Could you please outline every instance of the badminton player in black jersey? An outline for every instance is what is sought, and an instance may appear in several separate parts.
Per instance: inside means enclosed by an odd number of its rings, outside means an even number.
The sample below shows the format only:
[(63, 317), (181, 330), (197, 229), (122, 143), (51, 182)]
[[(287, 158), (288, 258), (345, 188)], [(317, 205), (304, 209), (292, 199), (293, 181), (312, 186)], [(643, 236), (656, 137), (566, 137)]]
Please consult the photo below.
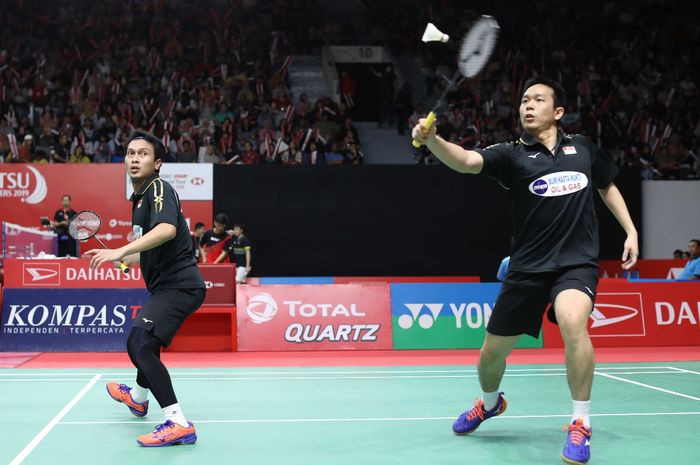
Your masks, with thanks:
[(205, 292), (205, 286), (193, 254), (191, 237), (182, 212), (178, 196), (173, 187), (158, 176), (166, 153), (161, 141), (149, 134), (137, 133), (128, 143), (125, 159), (126, 171), (132, 182), (134, 192), (132, 196), (132, 226), (135, 240), (119, 249), (95, 249), (88, 251), (93, 269), (108, 261), (118, 262), (122, 260), (131, 265), (139, 263), (150, 297), (137, 314), (127, 341), (128, 354), (137, 369), (136, 384), (132, 387), (114, 382), (107, 384), (107, 391), (114, 400), (124, 403), (135, 416), (144, 417), (148, 410), (147, 394), (151, 391), (162, 409), (165, 419), (152, 433), (139, 436), (136, 441), (143, 446), (152, 447), (194, 443), (197, 438), (194, 426), (185, 417), (176, 397), (168, 371), (160, 359), (161, 348), (169, 345), (185, 319), (203, 303)]
[(596, 190), (627, 234), (622, 253), (623, 269), (633, 268), (638, 256), (638, 235), (623, 198), (613, 181), (619, 170), (609, 157), (584, 136), (564, 134), (558, 130), (558, 123), (565, 111), (565, 92), (557, 82), (538, 76), (526, 82), (519, 109), (520, 121), (524, 130), (518, 142), (495, 144), (484, 149), (466, 150), (437, 136), (434, 126), (428, 129), (423, 118), (413, 129), (413, 138), (426, 145), (445, 165), (458, 172), (483, 175), (493, 178), (510, 191), (511, 211), (514, 228), (514, 243), (509, 269), (487, 326), (486, 336), (481, 349), (478, 370), (482, 396), (473, 407), (459, 416), (452, 426), (456, 434), (470, 434), (484, 421), (505, 411), (507, 404), (499, 388), (506, 366), (506, 358), (523, 334), (535, 337), (539, 336), (543, 312), (550, 301), (566, 347), (567, 379), (573, 402), (573, 415), (562, 457), (566, 463), (581, 464), (589, 461), (591, 430), (589, 414), (590, 398), (595, 360), (587, 324), (595, 299), (598, 271), (598, 227), (593, 198)]

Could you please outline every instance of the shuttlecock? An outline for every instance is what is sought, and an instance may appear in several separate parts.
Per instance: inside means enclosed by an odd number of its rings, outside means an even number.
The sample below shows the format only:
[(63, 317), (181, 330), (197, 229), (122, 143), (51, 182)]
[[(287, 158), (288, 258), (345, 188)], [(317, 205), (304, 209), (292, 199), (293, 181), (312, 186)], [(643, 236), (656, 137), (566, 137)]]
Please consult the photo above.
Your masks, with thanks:
[(442, 42), (447, 42), (449, 39), (449, 35), (442, 33), (433, 23), (428, 23), (422, 37), (423, 42), (437, 41)]

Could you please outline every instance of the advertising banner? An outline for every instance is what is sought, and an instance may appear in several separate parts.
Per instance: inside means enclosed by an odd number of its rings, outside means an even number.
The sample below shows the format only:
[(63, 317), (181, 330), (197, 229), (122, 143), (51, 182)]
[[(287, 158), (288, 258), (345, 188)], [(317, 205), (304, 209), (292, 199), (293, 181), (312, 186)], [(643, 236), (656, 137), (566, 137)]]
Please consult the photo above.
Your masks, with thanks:
[[(628, 282), (616, 280), (600, 280), (594, 308), (589, 319), (589, 333), (595, 347), (689, 346), (700, 345), (700, 282)], [(545, 348), (564, 347), (557, 325), (545, 322), (543, 326)]]
[[(87, 209), (96, 211), (102, 217), (102, 226), (97, 236), (109, 247), (118, 247), (133, 239), (131, 220), (131, 203), (125, 200), (125, 172), (123, 164), (0, 164), (0, 219), (26, 227), (40, 227), (40, 217), (47, 216), (52, 220), (54, 214), (61, 206), (61, 198), (65, 193), (72, 197), (72, 208), (77, 211)], [(186, 179), (181, 171), (174, 170), (172, 181), (181, 199), (183, 213), (191, 226), (200, 221), (210, 225), (212, 217), (212, 185), (211, 164), (194, 167), (183, 163), (188, 173)], [(81, 251), (101, 246), (93, 239), (78, 244)], [(179, 164), (165, 164), (163, 170), (168, 166)]]
[[(205, 200), (209, 201), (213, 200), (213, 163), (164, 163), (159, 174), (161, 178), (171, 184), (176, 190), (181, 201), (188, 200)], [(126, 199), (130, 198), (133, 192), (131, 181), (122, 168), (125, 184)]]
[[(6, 259), (5, 264), (5, 288), (24, 289), (57, 289), (61, 288), (82, 289), (143, 289), (145, 286), (139, 265), (131, 266), (128, 275), (110, 264), (106, 264), (97, 269), (90, 269), (90, 259), (66, 259), (38, 260)], [(204, 304), (217, 304), (233, 305), (235, 301), (235, 267), (231, 264), (223, 264), (211, 265), (200, 264), (199, 267), (205, 282), (207, 290)]]
[[(480, 348), (486, 333), (485, 329), (493, 309), (500, 287), (500, 283), (461, 284), (457, 283), (444, 284), (394, 284), (390, 285), (394, 349), (435, 349)], [(542, 347), (543, 343), (541, 338), (522, 337), (516, 347)]]
[(388, 284), (350, 284), (346, 285), (253, 285), (239, 286), (237, 294), (238, 351), (310, 350), (373, 349), (392, 349), (392, 333)]
[(40, 352), (45, 351), (93, 351), (100, 352), (125, 350), (126, 339), (131, 328), (132, 321), (147, 298), (148, 294), (146, 290), (135, 289), (115, 290), (68, 290), (4, 289), (0, 330), (0, 351)]
[(5, 288), (29, 288), (37, 289), (56, 288), (81, 288), (85, 289), (102, 288), (145, 288), (139, 266), (132, 266), (127, 274), (109, 264), (105, 264), (97, 269), (90, 269), (90, 259), (62, 259), (40, 260), (6, 259), (5, 264)]

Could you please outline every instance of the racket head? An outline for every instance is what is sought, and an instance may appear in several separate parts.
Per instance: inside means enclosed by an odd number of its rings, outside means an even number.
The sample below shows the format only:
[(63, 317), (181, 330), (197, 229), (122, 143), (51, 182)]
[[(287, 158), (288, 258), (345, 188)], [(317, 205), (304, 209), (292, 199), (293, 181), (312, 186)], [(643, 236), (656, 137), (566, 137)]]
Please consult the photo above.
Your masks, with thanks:
[(479, 73), (488, 61), (496, 45), (500, 28), (497, 21), (493, 17), (486, 15), (482, 15), (474, 24), (468, 33), (462, 40), (460, 47), (458, 59), (458, 67), (461, 74), (469, 79)]
[(72, 238), (77, 240), (84, 241), (96, 235), (101, 226), (101, 218), (96, 212), (89, 210), (82, 210), (72, 217), (68, 226), (69, 233)]

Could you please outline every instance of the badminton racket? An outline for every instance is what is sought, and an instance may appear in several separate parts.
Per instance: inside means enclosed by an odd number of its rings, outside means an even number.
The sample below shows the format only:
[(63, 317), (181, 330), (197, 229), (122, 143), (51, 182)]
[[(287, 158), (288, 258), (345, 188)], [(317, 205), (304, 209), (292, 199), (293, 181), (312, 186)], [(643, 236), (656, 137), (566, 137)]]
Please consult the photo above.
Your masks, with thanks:
[[(82, 210), (72, 217), (68, 225), (69, 233), (72, 238), (80, 241), (84, 241), (90, 238), (94, 237), (101, 246), (106, 249), (109, 248), (95, 235), (98, 233), (101, 226), (101, 218), (96, 212), (89, 210)], [(129, 273), (129, 266), (123, 261), (121, 261), (119, 266), (124, 273)]]
[[(472, 27), (468, 33), (462, 40), (459, 50), (457, 70), (440, 97), (432, 111), (426, 117), (424, 134), (428, 133), (436, 119), (438, 109), (443, 106), (448, 93), (465, 78), (470, 78), (479, 73), (488, 61), (495, 47), (500, 27), (494, 18), (483, 14)], [(414, 139), (411, 144), (418, 149), (422, 144)]]

